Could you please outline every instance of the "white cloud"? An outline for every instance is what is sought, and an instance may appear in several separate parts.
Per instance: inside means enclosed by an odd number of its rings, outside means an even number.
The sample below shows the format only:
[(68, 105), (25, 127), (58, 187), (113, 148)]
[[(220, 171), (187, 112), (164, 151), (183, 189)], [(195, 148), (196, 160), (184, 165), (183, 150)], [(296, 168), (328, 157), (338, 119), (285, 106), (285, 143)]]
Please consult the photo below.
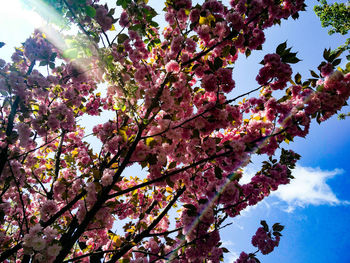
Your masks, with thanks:
[[(240, 213), (240, 217), (245, 217), (245, 216), (249, 217), (251, 212), (257, 209), (263, 209), (265, 214), (268, 215), (270, 214), (271, 208), (271, 204), (265, 200), (263, 200), (252, 206), (248, 206), (243, 210)], [(243, 230), (243, 227), (242, 228)]]
[(242, 184), (246, 184), (250, 182), (254, 175), (256, 174), (258, 167), (252, 167), (252, 165), (249, 166), (244, 168), (243, 171), (243, 175), (239, 182)]
[(224, 263), (232, 263), (237, 259), (239, 258), (239, 253), (234, 251), (232, 252), (227, 253), (229, 254), (224, 254)]
[(222, 240), (222, 246), (225, 246), (223, 247), (227, 246), (228, 247), (233, 246), (236, 244), (230, 240)]
[(292, 175), (296, 178), (292, 180), (290, 184), (280, 186), (278, 190), (272, 194), (288, 204), (287, 212), (291, 212), (297, 207), (304, 207), (308, 205), (318, 205), (327, 204), (332, 205), (349, 204), (349, 201), (343, 201), (339, 200), (330, 187), (326, 181), (331, 178), (335, 176), (343, 173), (344, 171), (340, 169), (335, 169), (331, 171), (323, 170), (319, 168), (314, 168), (297, 166), (293, 171)]
[[(42, 25), (43, 21), (41, 17), (35, 12), (29, 9), (24, 8), (23, 4), (18, 0), (7, 1), (5, 8), (2, 8), (0, 11), (1, 16), (1, 20), (6, 21), (7, 21), (7, 25), (11, 26), (8, 21), (17, 25), (23, 25), (28, 26), (29, 23), (32, 27), (38, 27)], [(22, 27), (17, 27), (20, 28)]]
[(228, 248), (229, 252), (224, 254), (224, 263), (232, 263), (239, 257), (239, 253), (233, 250), (233, 248), (236, 244), (230, 240), (222, 240), (222, 247)]

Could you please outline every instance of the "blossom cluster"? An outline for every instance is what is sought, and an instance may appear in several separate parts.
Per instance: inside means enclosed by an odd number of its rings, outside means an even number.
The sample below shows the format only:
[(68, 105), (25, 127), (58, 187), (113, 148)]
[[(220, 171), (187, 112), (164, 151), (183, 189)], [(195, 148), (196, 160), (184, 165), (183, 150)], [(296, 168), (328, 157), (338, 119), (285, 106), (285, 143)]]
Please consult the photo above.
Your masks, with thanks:
[[(303, 82), (297, 74), (292, 81), (292, 69), (288, 61), (289, 49), (266, 55), (256, 79), (260, 86), (242, 95), (232, 94), (236, 87), (234, 63), (243, 53), (247, 56), (256, 49), (261, 49), (265, 39), (264, 30), (305, 9), (302, 0), (277, 2), (271, 0), (231, 1), (228, 7), (219, 1), (210, 0), (201, 5), (193, 5), (190, 0), (166, 1), (165, 19), (168, 24), (162, 32), (153, 18), (157, 13), (143, 1), (116, 1), (123, 9), (117, 26), (112, 9), (92, 2), (63, 1), (61, 10), (72, 10), (65, 15), (84, 29), (86, 37), (67, 37), (67, 43), (75, 43), (71, 49), (62, 51), (49, 41), (45, 34), (37, 31), (16, 50), (10, 63), (0, 60), (0, 193), (0, 261), (21, 259), (25, 262), (61, 262), (65, 260), (88, 262), (96, 260), (135, 262), (171, 261), (178, 262), (221, 262), (226, 250), (220, 242), (220, 233), (226, 218), (237, 216), (249, 206), (255, 205), (292, 178), (292, 170), (300, 156), (292, 151), (281, 150), (280, 160), (274, 158), (282, 142), (307, 135), (312, 121), (324, 121), (337, 112), (350, 97), (350, 72), (334, 68), (338, 62), (328, 56), (319, 67), (319, 75)], [(275, 224), (270, 232), (265, 223), (254, 235), (252, 242), (262, 254), (270, 253), (279, 243), (281, 226)], [(242, 184), (243, 170), (255, 153), (267, 157), (259, 172), (247, 183)], [(242, 252), (237, 262), (257, 262), (255, 255)], [(104, 31), (120, 27), (120, 31), (113, 40)], [(145, 175), (129, 172), (133, 165), (145, 170)], [(181, 207), (174, 219), (172, 209), (180, 203)], [(92, 127), (83, 127), (85, 116)], [(89, 118), (101, 116), (96, 123)], [(278, 97), (281, 92), (275, 90), (285, 90), (285, 95)], [(102, 39), (104, 47), (95, 43)]]

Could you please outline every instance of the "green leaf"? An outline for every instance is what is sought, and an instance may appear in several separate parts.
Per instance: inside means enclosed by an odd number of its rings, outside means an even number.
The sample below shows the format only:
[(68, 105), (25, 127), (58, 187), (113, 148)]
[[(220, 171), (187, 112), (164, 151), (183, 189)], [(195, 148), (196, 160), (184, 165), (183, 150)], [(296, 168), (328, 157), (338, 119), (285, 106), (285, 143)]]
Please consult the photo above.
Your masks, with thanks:
[(350, 72), (350, 63), (349, 61), (346, 65), (346, 70)]
[(122, 6), (123, 9), (126, 9), (129, 3), (130, 5), (131, 1), (132, 0), (117, 0), (116, 4), (119, 6)]
[(198, 129), (194, 129), (193, 131), (192, 138), (200, 138), (200, 134)]
[(147, 167), (147, 161), (142, 161), (141, 164), (142, 169), (146, 167)]
[(128, 35), (124, 34), (119, 34), (118, 37), (118, 43), (120, 44), (125, 42), (125, 40), (127, 40), (129, 38)]
[(316, 87), (316, 83), (317, 79), (309, 79), (311, 83), (311, 85), (312, 87)]
[(222, 170), (217, 166), (216, 165), (214, 170), (216, 178), (220, 179), (218, 180), (222, 179)]
[(90, 36), (91, 35), (93, 37), (94, 41), (99, 42), (100, 37), (99, 36), (96, 32), (90, 31), (88, 32)]
[(272, 233), (274, 234), (272, 235), (277, 236), (281, 236), (283, 235), (279, 232), (276, 231)]
[(192, 217), (196, 217), (197, 216), (197, 212), (193, 210), (187, 210), (186, 212), (188, 216)]
[(343, 50), (341, 49), (335, 52), (335, 51), (330, 52), (332, 53), (331, 54), (330, 58), (332, 61), (337, 58), (342, 54)]
[(151, 148), (152, 148), (157, 144), (155, 139), (152, 137), (148, 138), (145, 140), (146, 145), (150, 147)]
[(7, 96), (8, 94), (6, 91), (2, 90), (0, 90), (0, 94), (4, 96)]
[(157, 156), (154, 154), (150, 154), (147, 156), (147, 160), (150, 165), (154, 165), (156, 164), (158, 160), (157, 161)]
[(86, 6), (85, 11), (87, 15), (88, 16), (92, 18), (96, 16), (96, 9), (94, 7), (90, 6)]
[(280, 223), (275, 223), (272, 228), (273, 230), (273, 231), (277, 232), (275, 231), (279, 232), (283, 230), (284, 228), (285, 227), (279, 224)]
[(322, 92), (324, 89), (324, 85), (319, 85), (316, 89), (317, 92)]
[(229, 253), (230, 252), (227, 248), (223, 247), (222, 249), (223, 253)]
[(333, 61), (332, 64), (334, 67), (340, 64), (341, 63), (341, 59), (337, 59)]
[(208, 201), (208, 199), (202, 199), (204, 198), (200, 199), (199, 202), (198, 200), (199, 204), (206, 204)]
[(310, 70), (311, 75), (316, 78), (319, 78), (319, 75), (314, 72), (313, 70)]
[(197, 209), (194, 205), (190, 204), (184, 204), (186, 205), (182, 205), (188, 210), (186, 212), (188, 216), (194, 217), (197, 216)]
[(292, 64), (299, 63), (297, 62), (302, 61), (296, 57), (295, 56), (291, 57), (290, 58), (289, 56), (282, 59), (282, 60), (284, 63), (288, 63)]
[(297, 84), (301, 84), (301, 76), (298, 72), (295, 76), (295, 81)]
[(265, 220), (261, 220), (260, 223), (263, 227), (266, 232), (270, 231), (269, 230), (269, 228)]
[(70, 48), (72, 49), (68, 49), (63, 52), (63, 54), (62, 54), (64, 58), (68, 58), (72, 59), (77, 58), (78, 54), (78, 50), (75, 48)]
[(224, 57), (228, 56), (228, 55), (230, 52), (231, 47), (228, 45), (226, 46), (225, 46), (222, 52), (222, 57)]
[(230, 50), (230, 54), (233, 56), (235, 56), (235, 55), (237, 52), (236, 48), (234, 47), (236, 46), (231, 46)]
[(39, 64), (39, 66), (44, 66), (48, 65), (48, 62), (46, 61), (41, 61)]
[(246, 49), (245, 53), (246, 57), (249, 57), (251, 54), (251, 50), (250, 49)]
[(175, 185), (173, 181), (171, 181), (170, 177), (167, 177), (165, 180), (167, 184), (171, 187), (175, 187), (173, 186)]
[(113, 16), (115, 12), (115, 8), (111, 8), (108, 13), (109, 16)]
[(223, 62), (222, 59), (221, 59), (218, 57), (216, 57), (214, 61), (214, 67), (217, 71), (219, 69), (223, 66)]
[(296, 20), (297, 19), (299, 18), (299, 13), (295, 12), (297, 13), (295, 13), (292, 15), (292, 19)]
[(183, 207), (188, 208), (186, 209), (197, 211), (196, 205), (195, 207), (193, 204), (184, 204)]
[(156, 28), (160, 27), (159, 26), (159, 24), (157, 22), (153, 21), (152, 22), (151, 20), (150, 25)]
[(209, 66), (210, 69), (215, 72), (216, 70), (216, 69), (213, 63), (209, 60), (207, 60), (207, 62)]
[(329, 61), (330, 55), (330, 50), (331, 52), (330, 48), (328, 49), (324, 49), (323, 56), (323, 57), (325, 60)]
[(304, 81), (302, 85), (304, 87), (308, 87), (310, 85), (310, 81), (306, 80), (308, 81)]
[(278, 45), (276, 49), (276, 53), (281, 56), (284, 52), (287, 46), (287, 41), (284, 42)]
[(168, 167), (168, 169), (172, 169), (176, 167), (177, 164), (176, 161), (174, 161), (170, 163)]
[(50, 57), (50, 61), (53, 62), (54, 62), (55, 58), (56, 60), (57, 54), (56, 52), (53, 52)]

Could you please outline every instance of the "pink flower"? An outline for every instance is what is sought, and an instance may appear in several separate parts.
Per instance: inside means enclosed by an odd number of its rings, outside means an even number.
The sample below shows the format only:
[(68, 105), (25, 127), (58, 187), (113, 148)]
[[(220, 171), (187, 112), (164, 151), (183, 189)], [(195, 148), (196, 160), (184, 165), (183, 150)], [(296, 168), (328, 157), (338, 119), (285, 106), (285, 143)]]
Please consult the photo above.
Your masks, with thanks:
[(51, 200), (47, 200), (43, 205), (40, 211), (41, 213), (42, 219), (46, 221), (50, 215), (54, 214), (57, 210), (58, 209), (56, 204), (55, 201)]
[(126, 27), (128, 25), (129, 21), (129, 19), (128, 14), (124, 11), (123, 11), (120, 16), (119, 24), (123, 27)]
[(107, 186), (111, 184), (113, 180), (113, 177), (114, 173), (112, 169), (106, 169), (103, 174), (102, 178), (101, 179), (101, 183), (103, 186)]
[(49, 247), (48, 246), (47, 253), (50, 257), (55, 257), (59, 254), (61, 247), (59, 245), (55, 244), (53, 245)]
[(18, 123), (16, 126), (18, 133), (20, 142), (20, 146), (25, 147), (28, 145), (30, 137), (31, 131), (28, 125), (27, 125), (23, 123)]
[(170, 73), (171, 72), (178, 73), (180, 71), (180, 67), (178, 63), (174, 60), (171, 60), (171, 61), (167, 63), (165, 67), (166, 71)]
[(189, 17), (191, 22), (193, 23), (199, 20), (200, 16), (200, 12), (199, 9), (193, 9), (190, 13)]
[(333, 65), (330, 63), (329, 63), (325, 64), (325, 65), (321, 67), (321, 73), (322, 77), (326, 77), (329, 76), (332, 72), (333, 74)]
[(202, 85), (205, 90), (209, 92), (215, 91), (217, 88), (217, 78), (213, 75), (215, 74), (211, 74), (203, 76), (202, 81)]
[(44, 239), (38, 236), (37, 236), (33, 238), (31, 242), (33, 249), (37, 251), (40, 251), (44, 249), (46, 245), (46, 243)]

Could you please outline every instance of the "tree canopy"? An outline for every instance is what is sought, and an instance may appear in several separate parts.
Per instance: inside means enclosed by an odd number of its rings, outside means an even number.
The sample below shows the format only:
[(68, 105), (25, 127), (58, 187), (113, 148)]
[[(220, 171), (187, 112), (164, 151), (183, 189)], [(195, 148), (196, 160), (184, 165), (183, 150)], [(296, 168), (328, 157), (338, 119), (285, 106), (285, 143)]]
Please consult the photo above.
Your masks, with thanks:
[[(15, 50), (10, 62), (0, 60), (0, 224), (0, 261), (45, 262), (187, 262), (221, 262), (227, 251), (220, 239), (220, 231), (226, 227), (225, 219), (236, 217), (245, 209), (258, 203), (283, 184), (287, 184), (293, 179), (292, 170), (300, 156), (295, 152), (281, 148), (281, 144), (307, 135), (312, 121), (324, 122), (345, 105), (350, 95), (350, 63), (340, 69), (342, 51), (325, 50), (318, 66), (304, 80), (299, 73), (293, 74), (291, 65), (300, 62), (296, 52), (284, 42), (277, 45), (275, 52), (265, 55), (256, 79), (258, 86), (241, 94), (235, 94), (234, 67), (238, 56), (249, 56), (255, 50), (262, 50), (265, 39), (264, 30), (289, 18), (296, 19), (305, 8), (304, 1), (232, 0), (227, 5), (215, 0), (194, 5), (190, 0), (164, 1), (164, 17), (167, 24), (162, 30), (154, 19), (157, 13), (145, 0), (118, 0), (115, 7), (89, 0), (46, 0), (42, 2), (31, 1), (30, 5), (55, 25), (36, 31)], [(280, 223), (268, 224), (263, 219), (252, 240), (255, 252), (242, 252), (236, 262), (258, 263), (258, 253), (268, 254), (278, 246), (283, 228)], [(261, 168), (248, 183), (242, 183), (243, 170), (254, 154), (266, 157)], [(90, 134), (86, 134), (84, 116), (101, 116)], [(142, 167), (148, 175), (127, 174), (127, 169), (135, 165)], [(91, 136), (98, 142), (95, 146), (86, 142)]]

